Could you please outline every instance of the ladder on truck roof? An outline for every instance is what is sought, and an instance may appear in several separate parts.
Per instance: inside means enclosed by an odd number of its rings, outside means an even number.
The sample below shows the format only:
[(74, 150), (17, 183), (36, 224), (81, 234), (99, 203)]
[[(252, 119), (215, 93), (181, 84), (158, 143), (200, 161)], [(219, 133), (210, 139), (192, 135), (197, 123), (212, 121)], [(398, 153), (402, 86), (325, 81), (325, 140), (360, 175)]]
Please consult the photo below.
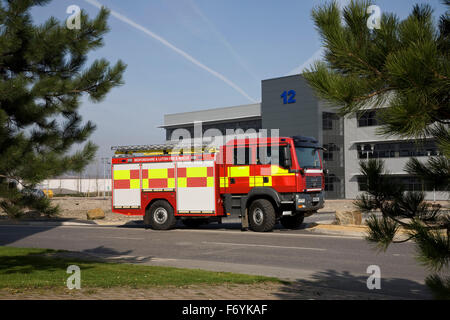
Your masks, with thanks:
[[(218, 149), (209, 145), (210, 144), (190, 143), (182, 142), (181, 144), (173, 142), (169, 142), (164, 144), (142, 145), (118, 146), (112, 146), (110, 149), (114, 151), (115, 157), (132, 156), (141, 155), (145, 156), (152, 155), (179, 154), (206, 153), (216, 153)], [(174, 152), (174, 147), (176, 149)]]

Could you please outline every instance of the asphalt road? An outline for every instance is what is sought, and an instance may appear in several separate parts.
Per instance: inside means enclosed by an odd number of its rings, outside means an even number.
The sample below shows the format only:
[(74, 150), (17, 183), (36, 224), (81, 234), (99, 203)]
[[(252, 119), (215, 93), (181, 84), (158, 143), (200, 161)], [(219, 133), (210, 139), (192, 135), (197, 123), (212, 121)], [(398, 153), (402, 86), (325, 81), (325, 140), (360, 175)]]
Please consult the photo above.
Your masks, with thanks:
[[(70, 250), (107, 257), (119, 257), (129, 262), (153, 265), (162, 265), (275, 276), (296, 281), (303, 284), (361, 292), (387, 295), (402, 298), (429, 298), (430, 295), (423, 282), (428, 272), (415, 261), (413, 243), (394, 244), (386, 252), (378, 253), (364, 240), (359, 238), (313, 234), (305, 230), (287, 230), (280, 227), (269, 233), (241, 232), (239, 223), (227, 223), (222, 225), (214, 224), (194, 229), (180, 228), (169, 231), (161, 231), (147, 230), (140, 226), (128, 227), (82, 226), (39, 226), (9, 225), (0, 226), (0, 245), (23, 247), (33, 247)], [(368, 290), (366, 282), (369, 276), (366, 269), (372, 265), (379, 265), (381, 273), (381, 289)]]

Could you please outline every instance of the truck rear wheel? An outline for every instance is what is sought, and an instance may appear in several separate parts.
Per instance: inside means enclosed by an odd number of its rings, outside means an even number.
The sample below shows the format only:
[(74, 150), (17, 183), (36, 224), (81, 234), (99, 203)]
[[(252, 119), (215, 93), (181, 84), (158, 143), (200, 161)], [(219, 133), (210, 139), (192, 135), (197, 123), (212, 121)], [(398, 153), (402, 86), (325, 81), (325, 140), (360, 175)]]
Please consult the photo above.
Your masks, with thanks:
[(280, 220), (280, 221), (283, 226), (284, 227), (288, 229), (297, 229), (300, 227), (304, 220), (304, 215), (302, 214), (295, 214), (297, 215), (289, 216), (282, 216)]
[(149, 225), (152, 229), (159, 230), (166, 230), (171, 229), (175, 227), (177, 221), (174, 215), (174, 211), (171, 205), (167, 201), (163, 200), (156, 200), (150, 207), (144, 219), (144, 224)]
[(265, 232), (273, 230), (276, 220), (276, 215), (275, 210), (271, 202), (265, 199), (259, 199), (252, 202), (250, 206), (248, 215), (250, 230), (258, 232)]

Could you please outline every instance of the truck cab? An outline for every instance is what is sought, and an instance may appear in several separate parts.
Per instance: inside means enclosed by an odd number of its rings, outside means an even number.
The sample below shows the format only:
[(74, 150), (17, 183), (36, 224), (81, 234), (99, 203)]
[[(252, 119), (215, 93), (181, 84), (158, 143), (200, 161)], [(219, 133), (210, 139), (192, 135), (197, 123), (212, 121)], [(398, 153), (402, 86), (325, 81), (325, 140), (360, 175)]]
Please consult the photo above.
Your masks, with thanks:
[(297, 228), (303, 221), (304, 217), (311, 215), (324, 206), (324, 177), (318, 142), (314, 138), (301, 136), (286, 138), (270, 138), (238, 139), (230, 141), (222, 148), (217, 160), (221, 179), (220, 192), (223, 198), (225, 209), (228, 215), (239, 215), (242, 219), (243, 228), (249, 228), (255, 231), (270, 231), (278, 220), (287, 228)]

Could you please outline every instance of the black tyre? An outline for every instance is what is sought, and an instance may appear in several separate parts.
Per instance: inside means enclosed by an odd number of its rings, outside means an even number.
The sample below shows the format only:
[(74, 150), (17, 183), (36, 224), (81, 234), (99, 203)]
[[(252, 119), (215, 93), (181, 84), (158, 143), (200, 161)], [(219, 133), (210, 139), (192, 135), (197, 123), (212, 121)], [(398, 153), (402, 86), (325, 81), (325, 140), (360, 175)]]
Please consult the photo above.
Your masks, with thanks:
[(302, 214), (295, 214), (297, 215), (289, 216), (285, 216), (281, 217), (280, 221), (283, 226), (284, 227), (288, 229), (297, 229), (300, 227), (304, 220), (304, 215)]
[(201, 225), (205, 225), (209, 223), (208, 219), (202, 218), (196, 218), (198, 219), (192, 218), (188, 218), (190, 219), (182, 219), (182, 223), (186, 226), (192, 228), (193, 228), (197, 227)]
[(273, 230), (276, 220), (276, 215), (275, 210), (271, 202), (265, 199), (259, 199), (252, 202), (249, 208), (248, 215), (250, 230), (258, 232), (265, 232)]
[(144, 224), (149, 225), (152, 229), (159, 230), (166, 230), (171, 229), (175, 227), (177, 221), (174, 215), (174, 211), (171, 205), (167, 201), (163, 200), (157, 200), (152, 204), (148, 210), (144, 219)]

